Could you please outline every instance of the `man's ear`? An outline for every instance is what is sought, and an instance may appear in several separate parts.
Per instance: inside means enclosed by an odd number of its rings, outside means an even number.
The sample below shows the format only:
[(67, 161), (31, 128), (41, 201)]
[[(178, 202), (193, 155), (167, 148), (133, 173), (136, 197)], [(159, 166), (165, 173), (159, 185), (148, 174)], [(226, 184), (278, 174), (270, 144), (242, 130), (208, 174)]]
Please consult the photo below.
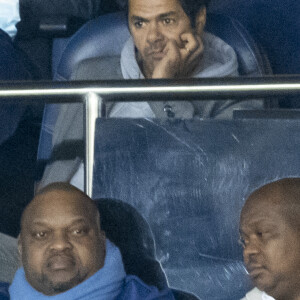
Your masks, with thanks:
[(205, 6), (202, 6), (196, 16), (195, 25), (196, 33), (201, 36), (202, 36), (206, 22), (206, 19), (207, 11)]

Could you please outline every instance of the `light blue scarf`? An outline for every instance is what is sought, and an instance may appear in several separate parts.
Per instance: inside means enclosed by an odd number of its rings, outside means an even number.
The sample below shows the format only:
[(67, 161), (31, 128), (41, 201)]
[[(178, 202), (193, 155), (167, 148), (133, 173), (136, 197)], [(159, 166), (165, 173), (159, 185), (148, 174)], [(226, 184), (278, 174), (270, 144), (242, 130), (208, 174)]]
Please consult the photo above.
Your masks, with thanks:
[(10, 299), (13, 300), (45, 300), (49, 299), (56, 300), (90, 300), (94, 299), (101, 300), (113, 300), (119, 295), (122, 290), (126, 274), (125, 273), (121, 255), (119, 249), (108, 240), (106, 240), (106, 256), (104, 266), (100, 270), (83, 282), (71, 289), (63, 293), (53, 296), (47, 296), (35, 290), (27, 281), (25, 277), (25, 273), (23, 268), (18, 269), (11, 286), (9, 287)]

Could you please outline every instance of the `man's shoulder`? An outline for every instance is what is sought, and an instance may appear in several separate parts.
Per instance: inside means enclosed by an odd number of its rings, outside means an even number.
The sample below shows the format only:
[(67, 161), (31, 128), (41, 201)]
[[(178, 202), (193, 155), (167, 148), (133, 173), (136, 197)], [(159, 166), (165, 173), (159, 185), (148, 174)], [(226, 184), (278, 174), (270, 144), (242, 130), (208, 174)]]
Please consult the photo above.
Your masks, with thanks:
[(262, 298), (263, 292), (256, 288), (253, 289), (247, 293), (245, 297), (242, 299), (240, 300), (262, 300)]
[(122, 76), (120, 62), (120, 56), (107, 56), (103, 57), (98, 57), (86, 59), (79, 63), (75, 70), (73, 72), (71, 78), (73, 80), (101, 80), (118, 79), (122, 79)]
[(162, 300), (174, 300), (174, 297), (171, 290), (170, 289), (166, 287), (166, 288), (162, 290), (158, 290), (156, 287), (147, 285), (141, 280), (137, 277), (133, 275), (128, 275), (125, 280), (124, 287), (122, 292), (118, 298), (118, 300), (123, 300), (127, 299), (136, 300), (142, 300), (153, 299)]

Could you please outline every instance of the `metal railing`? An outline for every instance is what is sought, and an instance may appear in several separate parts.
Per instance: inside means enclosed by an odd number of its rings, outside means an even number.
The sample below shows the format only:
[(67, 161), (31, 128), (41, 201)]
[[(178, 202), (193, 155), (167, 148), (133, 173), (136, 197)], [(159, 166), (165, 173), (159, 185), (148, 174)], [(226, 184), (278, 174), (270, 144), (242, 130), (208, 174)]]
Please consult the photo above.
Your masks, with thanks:
[(173, 101), (185, 99), (186, 100), (210, 100), (239, 99), (273, 97), (292, 95), (300, 95), (300, 75), (295, 75), (291, 76), (280, 76), (249, 78), (245, 77), (229, 78), (212, 78), (180, 80), (125, 80), (115, 81), (47, 82), (0, 82), (0, 101), (5, 101), (20, 102), (18, 101), (33, 102), (51, 103), (82, 102), (85, 104), (85, 130), (86, 134), (85, 145), (86, 149), (85, 172), (85, 189), (88, 195), (92, 194), (94, 146), (95, 121), (97, 117), (105, 112), (105, 102), (136, 101), (165, 101), (169, 99)]

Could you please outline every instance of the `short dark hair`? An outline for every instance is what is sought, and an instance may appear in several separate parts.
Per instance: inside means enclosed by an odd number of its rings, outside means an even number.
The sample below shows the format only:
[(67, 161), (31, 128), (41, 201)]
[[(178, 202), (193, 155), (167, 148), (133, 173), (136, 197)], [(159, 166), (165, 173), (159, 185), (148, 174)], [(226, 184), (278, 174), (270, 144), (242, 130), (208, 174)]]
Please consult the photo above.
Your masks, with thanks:
[(211, 0), (178, 0), (180, 3), (184, 11), (189, 18), (191, 23), (192, 27), (195, 27), (196, 23), (196, 18), (198, 13), (202, 7), (207, 7), (210, 1)]
[[(202, 7), (207, 7), (210, 1), (211, 0), (178, 0), (180, 3), (184, 11), (189, 18), (191, 23), (192, 27), (195, 27), (196, 23), (196, 17), (198, 13)], [(128, 15), (129, 0), (127, 0), (124, 6)]]

